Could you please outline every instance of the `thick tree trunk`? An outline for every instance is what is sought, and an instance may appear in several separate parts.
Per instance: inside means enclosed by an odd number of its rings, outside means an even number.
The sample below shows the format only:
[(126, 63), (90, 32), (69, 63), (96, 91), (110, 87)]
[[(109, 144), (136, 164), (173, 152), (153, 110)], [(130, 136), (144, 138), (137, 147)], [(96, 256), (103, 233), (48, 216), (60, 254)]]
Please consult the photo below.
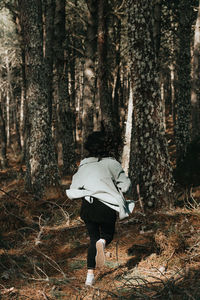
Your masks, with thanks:
[(191, 96), (192, 116), (192, 138), (194, 139), (198, 136), (200, 135), (200, 3), (199, 1), (199, 5), (197, 18), (195, 26), (194, 45), (193, 63), (192, 78), (192, 91)]
[(27, 89), (28, 123), (28, 132), (27, 149), (26, 164), (27, 168), (26, 173), (26, 187), (36, 194), (36, 196), (48, 195), (48, 190), (53, 186), (57, 186), (59, 178), (53, 145), (51, 132), (48, 102), (48, 93), (46, 77), (44, 65), (43, 54), (42, 25), (41, 2), (42, 1), (20, 0), (21, 25), (23, 29), (24, 40), (25, 44), (26, 66)]
[(190, 1), (186, 0), (180, 0), (178, 7), (179, 11), (178, 20), (178, 41), (177, 64), (178, 86), (178, 92), (176, 102), (177, 112), (177, 116), (175, 132), (177, 161), (177, 166), (183, 160), (186, 153), (187, 147), (190, 141), (191, 131), (190, 133), (191, 113), (191, 61), (190, 44), (191, 40), (192, 12), (192, 7)]
[(135, 188), (138, 183), (140, 190), (140, 195), (143, 199), (144, 203), (144, 208), (165, 206), (170, 204), (172, 192), (172, 172), (169, 159), (168, 150), (163, 124), (162, 106), (159, 85), (158, 67), (156, 63), (156, 55), (152, 38), (151, 26), (152, 22), (152, 4), (150, 0), (143, 2), (139, 0), (133, 2), (130, 0), (128, 1), (129, 21), (129, 34), (130, 50), (132, 59), (132, 63), (133, 99), (133, 123), (130, 165), (130, 174)]

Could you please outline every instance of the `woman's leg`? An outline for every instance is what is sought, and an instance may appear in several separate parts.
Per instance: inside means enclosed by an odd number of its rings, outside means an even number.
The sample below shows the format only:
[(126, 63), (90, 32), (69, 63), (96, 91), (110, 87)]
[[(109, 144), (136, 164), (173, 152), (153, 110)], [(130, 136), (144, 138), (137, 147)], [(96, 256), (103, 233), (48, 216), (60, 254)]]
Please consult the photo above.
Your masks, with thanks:
[(93, 271), (97, 265), (97, 267), (101, 267), (104, 265), (105, 261), (105, 254), (104, 252), (105, 244), (108, 245), (112, 240), (114, 235), (115, 229), (115, 220), (112, 222), (99, 224), (94, 222), (85, 222), (89, 234), (90, 240), (90, 244), (88, 249), (87, 262), (88, 272), (86, 281), (86, 285), (92, 285), (94, 281), (94, 276)]
[(93, 222), (87, 222), (89, 221), (85, 222), (88, 232), (90, 239), (90, 244), (88, 249), (87, 260), (87, 265), (88, 269), (95, 269), (96, 261), (95, 263), (96, 249), (96, 243), (100, 238), (100, 233), (99, 226), (98, 224)]
[(100, 225), (101, 235), (100, 233), (101, 238), (97, 241), (96, 246), (97, 251), (96, 258), (96, 267), (98, 267), (100, 268), (104, 266), (105, 262), (105, 255), (104, 248), (105, 250), (105, 245), (108, 245), (112, 240), (114, 235), (115, 229), (115, 220), (112, 221), (114, 222), (105, 223), (101, 223)]
[(115, 221), (107, 223), (102, 223), (100, 227), (101, 231), (101, 239), (104, 239), (106, 241), (106, 245), (110, 244), (110, 243), (113, 239), (113, 238), (115, 231)]

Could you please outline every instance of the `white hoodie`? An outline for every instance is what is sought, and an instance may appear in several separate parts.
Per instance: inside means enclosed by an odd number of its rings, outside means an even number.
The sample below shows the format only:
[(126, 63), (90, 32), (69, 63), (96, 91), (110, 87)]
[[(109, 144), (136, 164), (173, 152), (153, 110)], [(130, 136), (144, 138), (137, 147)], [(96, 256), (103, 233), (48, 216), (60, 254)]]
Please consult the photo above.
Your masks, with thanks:
[(119, 212), (119, 218), (122, 219), (128, 216), (132, 211), (134, 207), (134, 203), (132, 200), (130, 204), (130, 202), (125, 200), (122, 193), (126, 193), (131, 185), (130, 179), (126, 175), (119, 162), (112, 158), (105, 158), (99, 159), (94, 157), (90, 157), (81, 161), (78, 171), (74, 175), (72, 179), (72, 183), (70, 189), (66, 190), (68, 198), (72, 199), (76, 199), (84, 197), (90, 202), (90, 195), (96, 198), (113, 209)]

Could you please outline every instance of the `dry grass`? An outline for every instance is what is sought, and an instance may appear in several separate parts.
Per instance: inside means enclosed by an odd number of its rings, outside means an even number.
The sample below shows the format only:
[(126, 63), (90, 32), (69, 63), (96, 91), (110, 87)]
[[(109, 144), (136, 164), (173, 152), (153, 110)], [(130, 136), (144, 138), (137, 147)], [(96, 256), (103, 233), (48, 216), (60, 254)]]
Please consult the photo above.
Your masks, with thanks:
[[(114, 241), (108, 248), (109, 256), (106, 267), (96, 273), (96, 283), (93, 288), (86, 288), (84, 285), (86, 269), (86, 254), (89, 240), (84, 225), (78, 216), (80, 201), (70, 201), (64, 196), (49, 200), (36, 200), (29, 194), (24, 191), (24, 184), (16, 166), (12, 171), (0, 172), (1, 187), (0, 198), (0, 226), (1, 230), (0, 251), (0, 299), (38, 300), (69, 299), (85, 300), (94, 299), (153, 299), (166, 300), (170, 299), (179, 300), (200, 299), (200, 209), (200, 193), (197, 187), (193, 193), (194, 200), (190, 200), (190, 206), (185, 205), (181, 208), (166, 212), (157, 212), (147, 219), (140, 212), (138, 207), (133, 216), (126, 220), (118, 222)], [(63, 181), (63, 190), (71, 181), (66, 177)]]

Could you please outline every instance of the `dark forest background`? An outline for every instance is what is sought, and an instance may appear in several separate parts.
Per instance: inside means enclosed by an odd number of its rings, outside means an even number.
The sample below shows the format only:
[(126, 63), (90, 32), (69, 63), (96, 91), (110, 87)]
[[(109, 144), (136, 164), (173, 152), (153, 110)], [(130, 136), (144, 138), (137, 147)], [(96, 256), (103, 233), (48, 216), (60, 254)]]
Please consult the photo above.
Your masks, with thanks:
[[(199, 131), (200, 127), (199, 96), (199, 5), (198, 1), (138, 1), (111, 1), (107, 0), (97, 1), (83, 1), (46, 0), (42, 1), (1, 1), (1, 37), (0, 90), (1, 108), (0, 112), (1, 156), (1, 169), (6, 168), (9, 164), (8, 152), (12, 150), (12, 155), (17, 156), (25, 168), (26, 189), (30, 190), (39, 198), (50, 188), (59, 186), (60, 177), (71, 174), (76, 170), (77, 162), (84, 155), (83, 142), (88, 134), (103, 127), (116, 139), (116, 149), (118, 139), (122, 138), (126, 145), (126, 152), (120, 146), (122, 162), (133, 183), (133, 190), (138, 185), (141, 198), (152, 206), (157, 207), (173, 202), (173, 193), (174, 179), (183, 185), (189, 187), (199, 184)], [(173, 132), (170, 139), (166, 136), (169, 129)], [(173, 156), (168, 154), (173, 147)], [(130, 111), (128, 120), (128, 106)]]

